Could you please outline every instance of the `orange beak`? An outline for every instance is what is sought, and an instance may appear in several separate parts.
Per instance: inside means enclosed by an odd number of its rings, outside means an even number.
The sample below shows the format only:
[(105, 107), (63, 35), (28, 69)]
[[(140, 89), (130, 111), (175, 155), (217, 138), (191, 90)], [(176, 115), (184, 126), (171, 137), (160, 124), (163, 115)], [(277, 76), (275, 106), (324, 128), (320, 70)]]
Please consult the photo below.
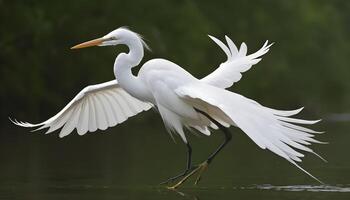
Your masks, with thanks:
[(94, 46), (100, 45), (106, 40), (102, 38), (98, 38), (98, 39), (91, 40), (80, 44), (76, 45), (70, 48), (73, 49), (77, 49), (89, 47)]

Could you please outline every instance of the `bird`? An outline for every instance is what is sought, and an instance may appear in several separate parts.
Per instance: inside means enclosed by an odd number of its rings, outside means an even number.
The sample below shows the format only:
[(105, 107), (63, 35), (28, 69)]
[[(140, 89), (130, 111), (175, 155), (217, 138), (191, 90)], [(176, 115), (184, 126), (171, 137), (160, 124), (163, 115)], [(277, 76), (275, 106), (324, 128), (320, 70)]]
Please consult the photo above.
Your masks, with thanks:
[[(60, 129), (59, 137), (64, 137), (75, 131), (80, 135), (116, 126), (131, 117), (152, 108), (159, 113), (169, 134), (179, 136), (186, 146), (187, 150), (187, 160), (185, 168), (181, 173), (162, 182), (170, 189), (174, 189), (180, 186), (191, 177), (196, 176), (195, 185), (201, 180), (203, 172), (207, 169), (213, 160), (232, 138), (230, 127), (236, 127), (240, 129), (257, 145), (262, 149), (267, 149), (283, 158), (317, 181), (323, 183), (317, 178), (300, 166), (305, 153), (311, 153), (325, 161), (327, 161), (309, 147), (313, 143), (325, 143), (314, 139), (315, 135), (323, 132), (313, 130), (304, 126), (318, 122), (321, 120), (308, 120), (292, 117), (302, 111), (303, 107), (293, 110), (280, 110), (267, 107), (251, 99), (228, 90), (235, 83), (241, 79), (242, 74), (261, 61), (263, 55), (267, 53), (273, 44), (267, 40), (260, 49), (253, 53), (247, 55), (247, 45), (243, 42), (238, 48), (230, 38), (225, 35), (226, 44), (213, 36), (208, 35), (213, 42), (220, 47), (227, 57), (213, 72), (202, 78), (196, 78), (183, 68), (171, 61), (161, 58), (154, 58), (144, 63), (135, 76), (131, 70), (140, 65), (146, 49), (150, 49), (141, 35), (125, 27), (120, 27), (101, 37), (73, 46), (72, 50), (95, 46), (110, 46), (123, 45), (127, 46), (129, 51), (118, 54), (115, 60), (113, 68), (115, 79), (110, 81), (85, 87), (58, 113), (44, 122), (34, 124), (10, 119), (15, 125), (34, 129), (33, 131), (47, 129), (46, 135)], [(197, 165), (192, 165), (192, 148), (186, 136), (188, 133), (195, 132), (208, 136), (216, 129), (224, 134), (224, 140), (212, 154), (203, 162)]]

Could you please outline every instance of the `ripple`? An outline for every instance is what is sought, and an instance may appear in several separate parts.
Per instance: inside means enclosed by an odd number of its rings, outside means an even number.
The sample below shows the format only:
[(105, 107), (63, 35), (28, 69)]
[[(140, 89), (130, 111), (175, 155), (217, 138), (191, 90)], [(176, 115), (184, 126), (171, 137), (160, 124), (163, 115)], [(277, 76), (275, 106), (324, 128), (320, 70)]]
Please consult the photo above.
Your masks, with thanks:
[(247, 189), (253, 189), (268, 190), (287, 191), (298, 192), (302, 191), (315, 192), (336, 192), (349, 193), (350, 191), (350, 185), (340, 185), (342, 184), (336, 185), (294, 185), (280, 186), (276, 186), (268, 184), (265, 184), (261, 185), (257, 185), (249, 187), (244, 188)]

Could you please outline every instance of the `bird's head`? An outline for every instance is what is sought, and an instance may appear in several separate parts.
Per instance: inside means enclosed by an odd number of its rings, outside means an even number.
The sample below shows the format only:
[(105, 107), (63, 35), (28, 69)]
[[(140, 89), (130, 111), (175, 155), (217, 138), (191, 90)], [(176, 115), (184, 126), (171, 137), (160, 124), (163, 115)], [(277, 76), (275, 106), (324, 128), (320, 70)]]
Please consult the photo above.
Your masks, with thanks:
[(114, 46), (119, 44), (123, 44), (128, 45), (131, 43), (136, 42), (140, 42), (145, 48), (149, 49), (146, 43), (145, 43), (140, 35), (124, 27), (122, 27), (112, 31), (104, 36), (103, 37), (88, 41), (71, 47), (71, 49), (77, 49), (95, 46)]

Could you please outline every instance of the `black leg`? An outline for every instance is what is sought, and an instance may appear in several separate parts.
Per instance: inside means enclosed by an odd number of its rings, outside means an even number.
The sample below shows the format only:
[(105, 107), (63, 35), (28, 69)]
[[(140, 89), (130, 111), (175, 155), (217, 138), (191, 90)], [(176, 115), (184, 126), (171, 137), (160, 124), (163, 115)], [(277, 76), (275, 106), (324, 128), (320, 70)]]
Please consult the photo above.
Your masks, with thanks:
[(179, 178), (184, 176), (192, 169), (191, 165), (192, 161), (192, 149), (189, 143), (187, 141), (186, 145), (187, 149), (187, 160), (186, 169), (181, 173), (175, 176), (170, 178), (160, 184), (165, 184), (173, 181)]
[(225, 137), (225, 139), (223, 143), (209, 156), (207, 160), (200, 164), (195, 167), (191, 168), (191, 148), (188, 144), (188, 157), (187, 168), (184, 173), (181, 174), (173, 178), (169, 179), (166, 183), (167, 183), (180, 177), (184, 177), (181, 180), (174, 185), (173, 186), (169, 186), (168, 189), (175, 189), (181, 185), (189, 178), (195, 174), (198, 174), (195, 183), (196, 186), (201, 179), (201, 177), (202, 173), (206, 170), (208, 166), (216, 156), (226, 145), (232, 138), (232, 136), (228, 128), (225, 127), (211, 117), (206, 113), (197, 109), (194, 109), (198, 112), (202, 114), (208, 118), (211, 121), (224, 133)]
[(212, 161), (215, 157), (226, 145), (232, 138), (232, 135), (228, 128), (225, 127), (211, 117), (206, 113), (197, 109), (194, 109), (198, 112), (204, 115), (205, 116), (217, 126), (218, 126), (220, 130), (224, 133), (225, 137), (225, 139), (223, 143), (218, 147), (216, 151), (215, 151), (208, 157), (207, 162), (208, 164), (212, 162)]
[(187, 166), (186, 171), (187, 171), (191, 168), (192, 158), (192, 149), (188, 141), (186, 145), (187, 147)]
[(225, 126), (224, 128), (221, 124), (221, 126), (219, 126), (220, 130), (222, 130), (225, 135), (225, 139), (223, 143), (217, 148), (217, 150), (210, 155), (207, 160), (208, 163), (212, 163), (211, 162), (214, 158), (226, 145), (232, 138), (232, 136), (228, 129)]

